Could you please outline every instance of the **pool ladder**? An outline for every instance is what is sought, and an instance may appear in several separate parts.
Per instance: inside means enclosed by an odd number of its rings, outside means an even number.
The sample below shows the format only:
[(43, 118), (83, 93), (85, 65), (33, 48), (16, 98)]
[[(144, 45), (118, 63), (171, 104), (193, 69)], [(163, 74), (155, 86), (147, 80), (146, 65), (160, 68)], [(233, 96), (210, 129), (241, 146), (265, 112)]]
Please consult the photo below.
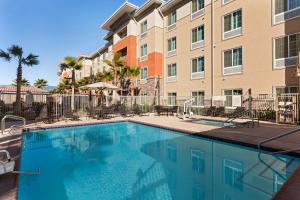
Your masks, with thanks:
[(4, 134), (5, 126), (5, 120), (7, 119), (11, 119), (23, 121), (23, 125), (22, 126), (12, 125), (10, 128), (9, 132), (10, 134), (18, 128), (21, 128), (26, 125), (26, 119), (22, 117), (13, 115), (5, 115), (1, 121), (1, 127), (2, 135)]
[[(268, 139), (261, 141), (258, 145), (258, 149), (260, 153), (261, 151), (261, 149), (262, 145), (268, 142), (270, 142), (284, 137), (298, 132), (300, 131), (300, 128), (299, 128), (292, 130), (285, 133), (281, 134), (277, 136), (272, 137)], [(296, 148), (294, 149), (286, 150), (269, 153), (272, 154), (282, 154), (298, 151), (300, 150), (300, 148)]]

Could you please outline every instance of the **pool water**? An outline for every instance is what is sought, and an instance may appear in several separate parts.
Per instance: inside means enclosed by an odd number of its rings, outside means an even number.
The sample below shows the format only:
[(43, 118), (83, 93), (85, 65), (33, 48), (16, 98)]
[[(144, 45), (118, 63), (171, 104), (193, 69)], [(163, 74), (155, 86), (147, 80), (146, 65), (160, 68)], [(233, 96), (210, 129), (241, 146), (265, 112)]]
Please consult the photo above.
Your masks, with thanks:
[(236, 123), (228, 122), (219, 121), (211, 120), (195, 120), (191, 122), (199, 124), (208, 125), (222, 127), (230, 127), (237, 126), (237, 124)]
[(127, 122), (107, 124), (47, 130), (24, 133), (22, 147), (21, 170), (34, 171), (39, 167), (42, 173), (37, 176), (21, 175), (19, 181), (18, 200), (137, 200), (144, 199), (154, 200), (158, 199), (165, 200), (254, 200), (266, 200), (271, 198), (300, 163), (299, 159), (293, 157), (281, 156), (276, 157), (266, 154), (260, 154), (254, 149), (201, 138), (163, 129)]

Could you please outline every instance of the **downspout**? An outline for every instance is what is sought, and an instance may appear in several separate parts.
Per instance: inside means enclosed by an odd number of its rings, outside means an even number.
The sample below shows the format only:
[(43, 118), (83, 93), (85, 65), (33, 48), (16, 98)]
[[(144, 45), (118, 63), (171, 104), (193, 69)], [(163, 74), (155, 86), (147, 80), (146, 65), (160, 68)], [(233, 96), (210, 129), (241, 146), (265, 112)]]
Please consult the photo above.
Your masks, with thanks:
[(214, 58), (215, 54), (214, 47), (215, 49), (214, 42), (214, 34), (215, 36), (214, 31), (214, 0), (212, 0), (211, 3), (211, 17), (212, 15), (211, 20), (211, 107), (213, 104), (214, 88), (215, 87), (214, 72)]
[(165, 56), (165, 24), (164, 15), (161, 10), (162, 9), (158, 8), (158, 11), (161, 16), (163, 20), (163, 47), (162, 52), (163, 50), (162, 54), (163, 52), (163, 61), (162, 72), (163, 76), (162, 74), (163, 88), (162, 87), (163, 98), (165, 95), (166, 81), (164, 80), (166, 80), (165, 77), (166, 77), (165, 74), (166, 59)]

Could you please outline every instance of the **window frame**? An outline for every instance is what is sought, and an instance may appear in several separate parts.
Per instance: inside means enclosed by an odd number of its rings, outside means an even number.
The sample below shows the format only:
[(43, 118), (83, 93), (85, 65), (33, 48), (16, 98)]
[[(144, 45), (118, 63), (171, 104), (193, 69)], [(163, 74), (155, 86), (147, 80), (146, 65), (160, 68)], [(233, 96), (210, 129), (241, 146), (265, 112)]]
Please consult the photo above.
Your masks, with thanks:
[[(204, 9), (205, 7), (205, 0), (192, 0), (191, 11), (192, 14), (194, 14)], [(196, 7), (197, 7), (196, 11), (193, 11), (193, 2), (196, 1)], [(203, 1), (203, 8), (200, 8), (199, 10), (200, 5), (202, 5), (201, 3), (199, 6), (199, 1)]]
[[(149, 75), (148, 66), (143, 66), (145, 67), (141, 67), (140, 71), (141, 69), (141, 72), (140, 80), (147, 80)], [(146, 77), (144, 77), (144, 72), (146, 71), (147, 72), (146, 75)]]
[[(204, 24), (201, 25), (196, 27), (192, 29), (191, 34), (191, 44), (195, 44), (205, 40), (205, 28)], [(202, 36), (204, 38), (199, 40), (198, 35), (199, 33), (197, 32), (202, 30), (200, 29), (203, 28), (203, 33)], [(197, 37), (197, 41), (195, 42), (193, 42), (193, 31), (195, 31), (196, 29)]]
[[(148, 30), (148, 20), (144, 20), (141, 24), (141, 30), (140, 28), (141, 34), (141, 35), (147, 32)], [(144, 31), (144, 27), (146, 23), (146, 28)]]
[[(143, 59), (147, 57), (148, 55), (148, 44), (146, 43), (140, 46), (140, 52), (141, 50), (140, 54), (140, 58)], [(146, 52), (143, 51), (146, 49)], [(145, 55), (143, 54), (146, 53)]]
[[(167, 43), (168, 45), (167, 49), (168, 51), (166, 52), (172, 52), (177, 51), (177, 36), (176, 36), (169, 38)], [(172, 46), (172, 40), (175, 39), (175, 49), (173, 49), (169, 49), (169, 41), (170, 43), (170, 47), (172, 48), (173, 44)]]
[[(244, 28), (243, 27), (243, 9), (241, 8), (239, 9), (238, 9), (224, 15), (223, 15), (222, 19), (223, 23), (222, 21), (223, 28), (222, 26), (223, 36), (226, 33), (240, 29)], [(236, 12), (241, 12), (241, 26), (236, 28), (234, 28), (234, 16), (233, 18), (234, 13), (238, 13)], [(225, 17), (228, 17), (226, 16), (230, 16), (230, 30), (226, 31), (225, 30)]]
[[(204, 106), (205, 92), (205, 90), (194, 90), (196, 91), (192, 91), (191, 94), (191, 98), (196, 98), (196, 100), (192, 105), (192, 107), (199, 108), (203, 108)], [(202, 95), (198, 95), (201, 93), (203, 93), (203, 100), (203, 105), (201, 105), (197, 98), (200, 98)], [(193, 93), (197, 93), (197, 96), (193, 96)]]
[[(168, 101), (168, 105), (171, 106), (176, 106), (177, 104), (177, 92), (169, 92), (167, 93)], [(173, 102), (173, 100), (169, 98), (175, 98), (175, 104), (173, 104), (172, 100)]]
[[(167, 20), (167, 26), (169, 27), (175, 25), (177, 22), (177, 10), (172, 11), (168, 16), (167, 18), (168, 22)], [(173, 15), (171, 14), (176, 14), (174, 15), (175, 17), (175, 19), (173, 23), (172, 21), (173, 17), (172, 19)]]
[[(167, 78), (177, 77), (177, 63), (170, 63), (172, 64), (168, 64), (167, 67)], [(173, 68), (175, 64), (175, 73), (176, 71), (175, 75), (171, 75), (170, 77), (169, 73), (169, 67), (170, 65), (172, 69), (172, 66)], [(171, 68), (171, 72), (173, 71)]]
[[(287, 35), (281, 36), (274, 38), (274, 56), (275, 60), (285, 59), (290, 58), (298, 57), (298, 53), (296, 56), (291, 56), (290, 53), (291, 49), (290, 51), (290, 37), (295, 35), (297, 36), (298, 34), (300, 38), (300, 32), (298, 32), (296, 33), (289, 34)], [(276, 44), (276, 40), (281, 39), (285, 39), (286, 37), (288, 42), (287, 47), (288, 51), (287, 54), (288, 56), (287, 57), (277, 58), (276, 55), (277, 55), (276, 52), (277, 54), (276, 49), (277, 51)]]
[[(203, 72), (205, 72), (205, 57), (203, 56), (198, 56), (200, 57), (192, 58), (191, 63), (191, 74), (195, 74)], [(193, 72), (193, 63), (195, 59), (197, 62), (197, 68), (198, 70), (198, 65), (201, 65), (198, 63), (202, 63), (198, 61), (202, 60), (200, 59), (203, 59), (203, 71), (199, 71)]]
[[(223, 50), (223, 54), (222, 52), (223, 58), (222, 60), (223, 64), (222, 63), (223, 70), (223, 75), (227, 75), (242, 74), (244, 62), (244, 51), (243, 46), (238, 46), (240, 47), (236, 47), (229, 49)], [(241, 49), (241, 54), (242, 52), (241, 59), (241, 63), (242, 61), (241, 65), (233, 65), (234, 61), (234, 56), (233, 51), (237, 49)], [(231, 66), (229, 67), (225, 67), (225, 52), (228, 52), (226, 51), (231, 51)], [(241, 72), (233, 73), (224, 73), (225, 68), (226, 69), (239, 68), (237, 67), (241, 67)]]

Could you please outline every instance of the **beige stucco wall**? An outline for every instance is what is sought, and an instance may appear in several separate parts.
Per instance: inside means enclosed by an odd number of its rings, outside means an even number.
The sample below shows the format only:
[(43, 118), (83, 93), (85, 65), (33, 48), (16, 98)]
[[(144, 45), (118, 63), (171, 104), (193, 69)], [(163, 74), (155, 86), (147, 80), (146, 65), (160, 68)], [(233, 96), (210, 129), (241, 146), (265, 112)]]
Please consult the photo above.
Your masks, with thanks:
[[(167, 28), (164, 29), (165, 35), (164, 48), (166, 61), (164, 66), (165, 94), (166, 95), (170, 92), (177, 92), (177, 96), (190, 96), (193, 91), (205, 91), (206, 95), (210, 95), (210, 88), (211, 84), (210, 73), (211, 73), (210, 66), (210, 44), (211, 38), (209, 33), (210, 27), (210, 12), (206, 11), (210, 9), (207, 6), (205, 9), (205, 15), (197, 19), (191, 20), (191, 3), (189, 2), (182, 7), (178, 8), (177, 13), (177, 18), (176, 29), (167, 32)], [(202, 48), (191, 50), (191, 35), (192, 29), (201, 25), (204, 24), (205, 30), (205, 46)], [(206, 57), (205, 58), (205, 78), (194, 80), (191, 79), (191, 63), (192, 59), (202, 56)], [(177, 63), (177, 81), (173, 83), (168, 83), (166, 77), (167, 79), (167, 65), (173, 63)], [(171, 38), (177, 36), (177, 55), (172, 57), (166, 57), (168, 45), (167, 41)], [(167, 15), (165, 18), (165, 24), (167, 24)]]
[[(222, 90), (240, 88), (246, 93), (248, 88), (252, 88), (254, 94), (273, 94), (273, 86), (298, 86), (298, 80), (295, 67), (290, 67), (286, 69), (273, 69), (273, 63), (274, 50), (273, 41), (275, 37), (286, 35), (286, 33), (295, 33), (300, 32), (300, 17), (274, 26), (272, 18), (272, 0), (253, 0), (249, 1), (239, 0), (234, 0), (225, 5), (222, 5), (222, 0), (217, 0), (214, 4), (214, 71), (213, 77), (214, 89), (214, 95), (222, 95)], [(169, 92), (177, 92), (177, 96), (190, 96), (192, 91), (200, 90), (204, 90), (206, 97), (211, 97), (211, 79), (212, 75), (211, 70), (212, 66), (211, 61), (211, 4), (206, 4), (204, 16), (192, 21), (190, 16), (191, 10), (191, 2), (189, 2), (177, 9), (177, 22), (176, 29), (168, 32), (165, 27), (164, 35), (164, 46), (165, 58), (167, 53), (167, 40), (172, 37), (177, 36), (177, 55), (166, 59), (164, 70), (165, 80), (165, 96)], [(243, 74), (223, 76), (223, 50), (243, 46)], [(222, 26), (223, 16), (238, 9), (242, 9), (243, 15), (243, 35), (223, 41), (223, 24)], [(202, 24), (205, 26), (205, 47), (192, 51), (190, 50), (191, 38), (191, 29)], [(205, 78), (198, 80), (191, 80), (191, 59), (202, 55), (205, 55)], [(166, 83), (167, 69), (167, 65), (177, 62), (177, 81), (174, 83)], [(171, 10), (165, 13), (165, 26), (167, 25), (167, 15)]]

